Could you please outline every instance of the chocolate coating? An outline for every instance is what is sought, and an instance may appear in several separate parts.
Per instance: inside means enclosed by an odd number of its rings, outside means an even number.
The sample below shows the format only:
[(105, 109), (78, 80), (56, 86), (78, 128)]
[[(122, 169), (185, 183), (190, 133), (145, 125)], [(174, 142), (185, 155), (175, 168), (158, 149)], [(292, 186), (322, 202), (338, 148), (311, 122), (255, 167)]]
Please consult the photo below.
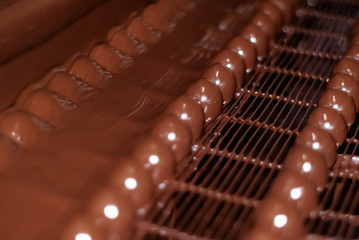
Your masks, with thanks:
[(47, 130), (51, 129), (50, 125), (31, 115), (25, 112), (19, 111), (15, 111), (7, 114), (1, 119), (0, 124), (0, 131), (5, 135), (15, 142), (25, 147), (30, 147), (35, 145), (37, 141), (40, 137), (44, 136)]
[(293, 202), (304, 216), (304, 217), (308, 217), (311, 211), (315, 209), (318, 203), (318, 198), (316, 188), (313, 184), (307, 177), (303, 176), (296, 172), (289, 169), (286, 169), (281, 171), (274, 181), (270, 189), (270, 193), (281, 197), (289, 202)]
[(131, 34), (137, 39), (141, 42), (149, 46), (151, 46), (155, 44), (160, 40), (158, 36), (156, 36), (155, 32), (145, 23), (141, 17), (135, 17), (130, 23), (126, 29)]
[(323, 94), (320, 99), (318, 103), (319, 106), (324, 106), (329, 107), (337, 111), (341, 114), (342, 114), (349, 128), (354, 122), (356, 117), (356, 107), (354, 101), (352, 97), (346, 93), (335, 89), (327, 89)]
[(186, 92), (186, 95), (192, 98), (199, 103), (202, 107), (204, 112), (206, 124), (211, 121), (218, 117), (222, 110), (222, 106), (223, 100), (221, 92), (219, 88), (214, 84), (208, 80), (200, 79), (188, 88)]
[(281, 240), (283, 239), (280, 234), (267, 230), (263, 229), (259, 226), (250, 231), (245, 237), (246, 240)]
[(359, 44), (359, 32), (357, 32), (353, 34), (350, 38), (350, 43), (353, 44)]
[(359, 110), (359, 82), (357, 81), (351, 76), (347, 74), (343, 73), (338, 73), (336, 74), (330, 78), (330, 80), (327, 85), (327, 89), (335, 89), (348, 93), (353, 99), (355, 103), (357, 113)]
[(268, 16), (273, 22), (275, 24), (276, 30), (277, 31), (282, 28), (283, 22), (282, 15), (281, 11), (277, 5), (272, 2), (268, 1), (264, 1), (264, 3), (260, 6), (259, 11), (260, 12), (262, 12)]
[(325, 160), (323, 155), (316, 151), (302, 145), (295, 145), (288, 154), (284, 163), (286, 169), (290, 169), (295, 172), (307, 177), (316, 187), (323, 188), (327, 184), (328, 180), (328, 171)]
[(264, 231), (269, 231), (275, 234), (281, 235), (285, 239), (300, 239), (304, 234), (304, 220), (301, 215), (295, 204), (284, 199), (276, 196), (271, 195), (265, 198), (258, 206), (255, 211), (256, 225), (260, 227)]
[(170, 25), (167, 21), (165, 17), (161, 14), (156, 4), (151, 4), (145, 8), (142, 12), (142, 15), (145, 21), (146, 21), (157, 31), (161, 32), (165, 32), (167, 33), (171, 31), (171, 29)]
[(193, 139), (197, 139), (202, 134), (204, 126), (205, 118), (202, 106), (193, 99), (187, 96), (183, 95), (179, 97), (168, 106), (166, 110), (166, 113), (173, 114), (175, 115), (185, 123), (187, 124), (191, 131)]
[(149, 170), (151, 173), (153, 182), (156, 186), (164, 181), (172, 178), (174, 173), (175, 165), (175, 160), (174, 155), (170, 148), (160, 139), (154, 136), (150, 136), (140, 143), (135, 150), (133, 156), (137, 160), (142, 164), (144, 168)]
[(272, 0), (270, 1), (277, 5), (280, 10), (281, 10), (284, 22), (284, 24), (288, 24), (290, 21), (292, 17), (294, 8), (293, 10), (292, 2), (287, 0)]
[(145, 51), (146, 47), (143, 45), (139, 45), (137, 41), (125, 30), (118, 27), (114, 27), (113, 33), (111, 35), (113, 36), (109, 36), (109, 41), (110, 45), (111, 45), (121, 52), (129, 56), (135, 56)]
[(27, 98), (24, 104), (23, 109), (40, 118), (46, 121), (55, 126), (61, 120), (62, 116), (66, 110), (73, 109), (75, 105), (71, 102), (67, 100), (58, 98), (57, 96), (48, 91), (40, 90), (36, 90)]
[(267, 36), (259, 26), (251, 24), (247, 24), (241, 32), (241, 36), (242, 36), (248, 39), (251, 43), (255, 45), (257, 52), (258, 56), (263, 56), (267, 54), (268, 47), (269, 45), (269, 41)]
[(189, 152), (191, 147), (192, 141), (192, 136), (190, 130), (187, 125), (175, 116), (171, 115), (167, 115), (159, 121), (153, 129), (152, 134), (157, 136), (166, 144), (170, 147), (174, 154), (176, 161), (182, 160)]
[(231, 70), (235, 77), (236, 81), (236, 86), (238, 90), (242, 84), (244, 79), (245, 69), (245, 65), (243, 60), (238, 54), (233, 51), (228, 49), (224, 49), (218, 54), (213, 58), (212, 63), (217, 63), (221, 64)]
[(347, 49), (346, 53), (346, 57), (352, 58), (356, 60), (357, 61), (359, 61), (359, 44), (354, 44), (348, 49)]
[(337, 63), (333, 69), (332, 73), (335, 74), (340, 72), (345, 73), (346, 73), (352, 76), (358, 81), (359, 79), (359, 62), (351, 58), (345, 57), (344, 57)]
[(176, 8), (173, 1), (163, 0), (157, 0), (157, 2), (156, 3), (159, 8), (168, 19), (175, 22), (181, 17), (181, 15)]
[(133, 225), (135, 211), (130, 203), (128, 199), (123, 196), (116, 194), (110, 189), (103, 189), (94, 196), (91, 201), (88, 210), (88, 215), (96, 229), (98, 229), (106, 239), (112, 239), (119, 238), (123, 239), (128, 237), (130, 231)]
[(230, 49), (234, 51), (240, 55), (244, 59), (246, 70), (250, 70), (254, 69), (256, 63), (257, 55), (257, 51), (254, 45), (247, 39), (241, 36), (237, 36), (231, 40), (227, 45), (226, 48)]
[(326, 162), (327, 167), (329, 168), (333, 165), (336, 160), (337, 154), (337, 150), (335, 141), (333, 137), (326, 131), (318, 127), (307, 125), (302, 130), (299, 134), (296, 140), (295, 145), (301, 145), (313, 150), (321, 154), (324, 158)]
[(104, 240), (106, 239), (91, 223), (88, 219), (83, 216), (78, 216), (72, 220), (62, 235), (61, 240), (89, 240), (87, 239), (96, 240)]
[(152, 200), (153, 190), (153, 184), (149, 173), (139, 162), (134, 159), (127, 159), (122, 162), (114, 172), (111, 178), (111, 183), (119, 194), (123, 194), (129, 197), (132, 201), (133, 206), (136, 208), (142, 207), (147, 204)]
[(354, 34), (358, 32), (359, 30), (359, 23), (357, 20), (351, 27), (351, 33)]
[(89, 86), (85, 83), (81, 81), (74, 76), (71, 75), (64, 72), (60, 72), (56, 74), (55, 74), (50, 81), (47, 87), (47, 90), (54, 92), (55, 92), (59, 95), (63, 96), (71, 101), (75, 103), (79, 102), (83, 93), (91, 91), (93, 88)]
[(347, 128), (345, 120), (343, 116), (335, 110), (327, 107), (318, 106), (311, 114), (308, 120), (307, 125), (313, 125), (311, 126), (319, 127), (326, 131), (332, 135), (336, 143), (337, 147), (338, 147), (345, 141), (347, 134)]
[(6, 172), (13, 166), (14, 160), (14, 156), (18, 150), (18, 148), (15, 144), (14, 142), (13, 142), (7, 137), (1, 134), (0, 137), (0, 173), (2, 173)]
[(179, 9), (183, 11), (188, 11), (192, 10), (195, 6), (195, 2), (191, 0), (174, 0), (174, 2)]
[(276, 27), (274, 22), (272, 22), (271, 18), (266, 14), (262, 12), (259, 12), (253, 16), (251, 20), (251, 23), (254, 25), (258, 26), (266, 35), (269, 40), (273, 40), (275, 36), (276, 31)]
[(90, 58), (105, 69), (114, 73), (119, 73), (124, 64), (124, 61), (115, 49), (105, 44), (97, 44), (92, 50), (90, 54)]
[(236, 84), (234, 76), (231, 71), (222, 65), (218, 64), (213, 64), (205, 70), (201, 77), (201, 78), (206, 79), (212, 82), (218, 86), (221, 91), (223, 98), (223, 104), (227, 104), (228, 103), (233, 99), (236, 87)]

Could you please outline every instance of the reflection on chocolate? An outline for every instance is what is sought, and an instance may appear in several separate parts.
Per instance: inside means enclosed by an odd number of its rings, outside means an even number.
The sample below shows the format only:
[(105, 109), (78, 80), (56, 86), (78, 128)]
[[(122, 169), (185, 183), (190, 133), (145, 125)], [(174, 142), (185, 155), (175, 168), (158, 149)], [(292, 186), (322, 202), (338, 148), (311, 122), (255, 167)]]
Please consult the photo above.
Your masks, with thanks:
[(337, 63), (333, 69), (332, 73), (335, 74), (340, 72), (345, 73), (347, 73), (352, 76), (357, 80), (359, 80), (359, 62), (351, 58), (344, 57)]
[(150, 136), (141, 142), (137, 147), (134, 152), (134, 158), (142, 164), (145, 169), (148, 169), (151, 173), (153, 182), (156, 186), (164, 181), (172, 178), (174, 173), (175, 163), (174, 155), (170, 148), (163, 142), (158, 137)]
[(128, 199), (123, 196), (116, 194), (110, 189), (106, 188), (97, 193), (93, 198), (90, 203), (88, 211), (89, 218), (96, 229), (98, 229), (106, 239), (114, 239), (119, 238), (123, 239), (127, 237), (133, 225), (135, 211), (131, 205)]
[(79, 102), (81, 99), (81, 95), (86, 92), (88, 92), (93, 89), (93, 88), (89, 86), (75, 77), (64, 72), (59, 72), (52, 77), (47, 87), (47, 90), (54, 92), (55, 92), (59, 95), (63, 96), (71, 101), (75, 103)]
[(226, 67), (232, 71), (235, 77), (236, 81), (236, 85), (237, 89), (239, 89), (243, 82), (245, 71), (245, 67), (243, 59), (238, 54), (233, 51), (228, 49), (224, 49), (218, 54), (213, 58), (212, 63), (219, 63)]
[(261, 30), (261, 28), (255, 25), (251, 24), (247, 24), (241, 32), (241, 36), (242, 36), (246, 38), (252, 43), (256, 46), (258, 56), (263, 56), (267, 54), (268, 46), (268, 42), (269, 44), (268, 38), (265, 33)]
[(15, 111), (5, 115), (0, 122), (0, 131), (5, 135), (15, 142), (25, 147), (30, 147), (35, 145), (37, 141), (40, 137), (44, 136), (47, 130), (51, 129), (50, 125), (31, 115), (25, 112), (19, 111)]
[(281, 29), (283, 22), (282, 15), (281, 11), (277, 5), (269, 1), (264, 1), (264, 2), (259, 9), (259, 11), (264, 13), (265, 14), (272, 20), (276, 27), (276, 31), (278, 31), (280, 29)]
[(118, 167), (113, 174), (111, 178), (111, 183), (119, 194), (127, 196), (131, 199), (133, 204), (136, 209), (142, 207), (147, 204), (152, 200), (153, 188), (153, 184), (149, 173), (139, 162), (134, 159), (127, 159), (122, 162)]
[(205, 120), (203, 119), (205, 118), (202, 106), (190, 97), (183, 95), (179, 97), (168, 106), (166, 110), (167, 113), (176, 115), (177, 117), (187, 124), (187, 125), (190, 129), (191, 130), (193, 139), (197, 139), (202, 133), (204, 125)]
[(283, 239), (280, 234), (271, 231), (267, 229), (266, 230), (261, 228), (261, 226), (257, 226), (257, 227), (253, 229), (246, 235), (244, 239), (249, 240), (281, 240)]
[(337, 147), (338, 147), (345, 141), (347, 134), (347, 128), (345, 120), (343, 116), (335, 110), (327, 107), (318, 106), (311, 114), (308, 120), (307, 125), (313, 125), (311, 126), (319, 127), (326, 131), (332, 135), (336, 143)]
[(24, 104), (23, 109), (36, 116), (48, 122), (54, 126), (58, 123), (65, 111), (72, 109), (76, 106), (73, 103), (65, 99), (60, 99), (55, 95), (48, 91), (42, 90), (36, 90), (28, 96)]
[(288, 24), (290, 21), (292, 17), (293, 11), (293, 7), (291, 1), (285, 0), (272, 0), (273, 3), (277, 5), (280, 10), (281, 10), (284, 22), (284, 24)]
[(131, 37), (127, 31), (123, 29), (118, 27), (114, 27), (112, 31), (112, 36), (113, 37), (109, 36), (109, 43), (118, 50), (123, 53), (129, 56), (135, 56), (145, 51), (146, 49), (145, 45), (139, 45), (132, 36)]
[(262, 12), (259, 12), (253, 16), (251, 20), (251, 23), (254, 25), (258, 26), (266, 35), (269, 40), (273, 40), (275, 36), (276, 31), (274, 22), (272, 22), (271, 18), (266, 14)]
[(124, 61), (115, 49), (108, 46), (109, 45), (103, 44), (97, 44), (92, 50), (90, 54), (90, 59), (91, 59), (101, 66), (105, 68), (105, 69), (114, 73), (119, 73), (121, 69), (124, 65)]
[(306, 177), (289, 169), (285, 169), (280, 172), (274, 181), (272, 185), (269, 193), (274, 195), (279, 196), (295, 204), (300, 211), (304, 216), (304, 217), (308, 217), (311, 211), (315, 209), (318, 203), (318, 198), (316, 188), (310, 180)]
[(342, 114), (348, 126), (348, 127), (354, 123), (356, 116), (356, 109), (354, 101), (352, 97), (346, 93), (335, 89), (327, 89), (323, 94), (320, 99), (318, 103), (319, 106), (326, 106), (336, 110), (337, 111), (341, 114)]
[(222, 110), (222, 106), (223, 100), (222, 95), (220, 90), (217, 86), (208, 80), (200, 79), (192, 85), (187, 89), (186, 94), (187, 95), (192, 98), (200, 104), (204, 111), (206, 124), (211, 121), (218, 117)]
[(106, 239), (91, 223), (88, 219), (82, 216), (80, 216), (73, 219), (67, 228), (64, 232), (60, 240), (104, 240)]
[(352, 58), (356, 60), (357, 61), (359, 61), (359, 44), (354, 44), (348, 49), (347, 49), (346, 53), (346, 57)]
[(292, 240), (296, 239), (300, 239), (304, 234), (304, 220), (301, 215), (295, 204), (284, 199), (283, 198), (271, 195), (265, 198), (258, 206), (255, 211), (256, 225), (265, 231), (269, 231), (280, 235), (285, 239)]
[(338, 73), (336, 74), (330, 78), (330, 80), (327, 85), (327, 88), (333, 89), (337, 89), (344, 92), (348, 93), (353, 99), (356, 105), (356, 109), (358, 113), (359, 109), (359, 82), (357, 81), (351, 76), (347, 74), (343, 73)]
[(177, 21), (181, 16), (181, 15), (176, 8), (176, 7), (173, 2), (174, 1), (162, 0), (157, 0), (157, 2), (156, 3), (159, 8), (168, 19), (172, 21)]
[(165, 17), (163, 16), (162, 15), (157, 6), (158, 5), (152, 4), (151, 4), (145, 8), (142, 12), (142, 15), (144, 19), (145, 20), (157, 31), (161, 32), (165, 32), (167, 33), (171, 31), (171, 28)]
[(192, 10), (195, 6), (195, 2), (191, 0), (174, 0), (175, 3), (178, 8), (183, 11), (188, 11)]
[(105, 71), (104, 70), (104, 69), (93, 61), (89, 59), (84, 57), (80, 57), (74, 62), (69, 72), (79, 78), (84, 82), (88, 83), (90, 85), (94, 86), (98, 86), (102, 84), (107, 81), (107, 79), (111, 76), (109, 72)]
[(302, 175), (307, 177), (316, 187), (323, 188), (326, 184), (328, 180), (328, 171), (325, 160), (323, 155), (316, 151), (302, 145), (297, 145), (291, 149), (291, 150), (288, 154), (284, 163), (285, 167)]
[(226, 48), (230, 49), (234, 51), (243, 57), (247, 71), (250, 70), (254, 69), (256, 63), (257, 57), (257, 51), (254, 45), (247, 39), (241, 36), (238, 36), (234, 38), (227, 44)]
[(336, 160), (337, 154), (337, 150), (335, 141), (333, 137), (329, 133), (322, 129), (318, 127), (307, 125), (302, 130), (299, 134), (296, 140), (295, 145), (302, 145), (319, 153), (323, 156), (329, 169), (332, 166)]
[(192, 141), (192, 136), (190, 130), (185, 123), (176, 117), (172, 115), (167, 115), (156, 124), (152, 131), (153, 135), (160, 137), (160, 139), (170, 147), (174, 154), (176, 161), (182, 160), (189, 152), (191, 147)]
[(145, 23), (141, 17), (135, 17), (130, 23), (126, 29), (131, 34), (137, 39), (141, 42), (149, 46), (151, 46), (155, 44), (160, 40), (158, 34), (154, 34), (156, 33), (151, 29), (150, 30), (150, 26)]
[(219, 64), (213, 64), (205, 70), (206, 71), (202, 74), (201, 78), (206, 79), (212, 82), (218, 86), (221, 91), (223, 98), (223, 104), (227, 104), (228, 103), (233, 99), (236, 87), (236, 82), (233, 74), (230, 70), (223, 66)]

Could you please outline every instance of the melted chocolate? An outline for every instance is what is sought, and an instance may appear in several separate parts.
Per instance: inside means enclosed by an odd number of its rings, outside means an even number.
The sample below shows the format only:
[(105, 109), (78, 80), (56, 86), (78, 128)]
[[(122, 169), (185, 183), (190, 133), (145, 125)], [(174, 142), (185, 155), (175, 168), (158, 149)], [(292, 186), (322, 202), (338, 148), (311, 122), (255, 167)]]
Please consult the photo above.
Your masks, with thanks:
[(169, 33), (173, 28), (166, 18), (161, 12), (158, 8), (156, 4), (152, 4), (148, 6), (142, 11), (142, 16), (144, 20), (148, 22), (156, 31), (161, 32)]
[(227, 44), (227, 46), (226, 47), (234, 51), (244, 59), (246, 70), (251, 70), (255, 67), (257, 55), (257, 51), (254, 45), (247, 39), (243, 37), (239, 36), (238, 36), (234, 38)]
[(269, 16), (263, 12), (258, 12), (257, 14), (252, 17), (251, 22), (254, 25), (258, 26), (266, 35), (269, 40), (273, 40), (275, 36), (276, 31), (276, 27), (275, 24)]
[(333, 69), (332, 73), (335, 74), (342, 72), (340, 73), (346, 73), (352, 76), (358, 81), (359, 79), (359, 63), (355, 60), (351, 58), (345, 57), (344, 57), (337, 63)]
[(245, 37), (247, 39), (253, 44), (255, 45), (257, 52), (258, 56), (262, 57), (267, 54), (267, 52), (269, 45), (268, 46), (269, 41), (267, 36), (264, 32), (259, 26), (251, 24), (249, 24), (245, 26), (241, 32), (241, 36)]
[(283, 24), (283, 20), (281, 11), (277, 5), (270, 1), (266, 1), (260, 6), (259, 11), (264, 13), (265, 14), (272, 20), (276, 27), (276, 31), (280, 30)]
[(83, 239), (100, 240), (104, 240), (106, 239), (91, 223), (89, 219), (82, 216), (81, 216), (74, 218), (69, 225), (61, 238), (61, 240), (76, 240)]
[(272, 231), (263, 229), (259, 226), (257, 228), (253, 229), (246, 235), (244, 239), (249, 240), (281, 240), (283, 239), (280, 234), (276, 233)]
[(288, 24), (290, 21), (292, 17), (293, 11), (294, 10), (293, 7), (292, 2), (288, 0), (273, 0), (270, 2), (272, 2), (277, 5), (280, 10), (281, 10), (284, 22), (284, 24)]

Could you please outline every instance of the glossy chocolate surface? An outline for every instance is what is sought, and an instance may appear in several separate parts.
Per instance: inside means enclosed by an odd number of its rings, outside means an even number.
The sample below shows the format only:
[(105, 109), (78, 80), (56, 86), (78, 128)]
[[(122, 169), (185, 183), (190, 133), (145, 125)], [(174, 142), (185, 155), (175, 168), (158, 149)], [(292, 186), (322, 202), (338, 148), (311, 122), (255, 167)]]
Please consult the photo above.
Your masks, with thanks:
[(272, 231), (263, 229), (259, 226), (258, 227), (251, 230), (243, 239), (250, 240), (281, 240), (283, 239), (280, 234), (276, 233)]
[(347, 50), (346, 53), (346, 57), (352, 58), (356, 60), (357, 61), (359, 61), (359, 44), (355, 44), (351, 45)]
[(285, 168), (289, 169), (306, 177), (318, 188), (322, 189), (327, 184), (328, 180), (328, 169), (323, 155), (316, 151), (302, 145), (296, 145), (291, 149), (286, 158), (284, 164)]
[(288, 24), (290, 21), (292, 17), (293, 9), (292, 1), (286, 0), (272, 0), (270, 1), (277, 5), (280, 10), (281, 10), (284, 22), (284, 24)]
[(231, 40), (227, 45), (226, 48), (230, 49), (234, 51), (244, 59), (245, 65), (247, 70), (252, 70), (255, 66), (257, 59), (257, 51), (254, 45), (247, 39), (241, 36), (237, 36)]
[(344, 92), (334, 89), (327, 89), (323, 94), (320, 99), (318, 103), (319, 106), (324, 106), (329, 107), (336, 110), (337, 111), (343, 116), (349, 128), (352, 125), (355, 120), (356, 116), (356, 107), (353, 98), (348, 94)]
[(193, 139), (197, 139), (202, 133), (204, 128), (205, 118), (202, 106), (197, 102), (193, 99), (187, 96), (183, 95), (174, 100), (167, 108), (166, 113), (177, 115), (176, 116), (182, 121), (187, 124), (191, 131)]
[(307, 122), (307, 124), (312, 126), (319, 127), (331, 134), (335, 141), (338, 148), (345, 141), (347, 134), (347, 128), (345, 120), (343, 116), (335, 110), (327, 107), (318, 106), (311, 114)]
[(243, 58), (233, 51), (228, 49), (225, 49), (220, 52), (213, 58), (212, 63), (217, 63), (221, 64), (231, 70), (235, 77), (236, 81), (236, 88), (239, 89), (243, 83), (245, 71), (245, 67), (244, 63)]
[(302, 130), (299, 134), (295, 141), (295, 145), (301, 145), (313, 150), (321, 154), (324, 158), (329, 169), (333, 165), (337, 158), (337, 150), (335, 141), (331, 134), (321, 128), (313, 126), (307, 125)]
[(264, 32), (259, 26), (251, 24), (249, 24), (244, 27), (241, 32), (241, 36), (242, 36), (248, 39), (251, 43), (255, 45), (257, 52), (258, 56), (265, 56), (267, 53), (269, 42), (268, 38)]
[(176, 161), (182, 160), (189, 152), (191, 147), (192, 141), (192, 136), (189, 127), (183, 122), (175, 116), (171, 115), (166, 115), (155, 125), (152, 131), (152, 135), (159, 137), (164, 143), (168, 145), (173, 152), (175, 157)]
[(340, 72), (345, 73), (346, 73), (352, 76), (358, 81), (359, 79), (359, 62), (351, 58), (345, 57), (344, 57), (337, 63), (333, 69), (332, 73), (335, 74)]
[(143, 17), (135, 17), (129, 24), (126, 30), (137, 39), (141, 42), (148, 46), (151, 46), (157, 43), (160, 39), (158, 35), (142, 18)]
[(220, 89), (213, 83), (209, 81), (204, 79), (200, 79), (187, 89), (186, 95), (192, 98), (200, 104), (204, 110), (205, 120), (206, 123), (213, 121), (220, 114), (222, 109), (223, 101), (222, 95)]
[(348, 93), (353, 99), (355, 103), (356, 107), (356, 111), (358, 112), (359, 108), (359, 82), (353, 77), (347, 74), (343, 73), (338, 73), (331, 77), (329, 83), (328, 81), (327, 88), (330, 89), (335, 89)]
[(256, 209), (255, 212), (256, 225), (264, 230), (269, 231), (282, 236), (284, 240), (285, 239), (300, 239), (304, 234), (304, 225), (302, 216), (296, 206), (296, 205), (280, 197), (272, 195), (267, 197), (262, 201), (260, 203)]
[(94, 240), (104, 240), (106, 239), (94, 226), (90, 221), (89, 219), (83, 216), (78, 216), (73, 219), (63, 234), (61, 238), (61, 240), (85, 240), (89, 239)]
[(260, 5), (259, 11), (262, 12), (268, 16), (272, 20), (276, 27), (277, 32), (282, 27), (283, 21), (282, 15), (281, 11), (277, 5), (270, 1), (264, 1), (261, 6)]
[(311, 211), (315, 209), (318, 203), (318, 196), (316, 190), (316, 188), (308, 178), (290, 169), (283, 169), (278, 175), (271, 186), (270, 193), (280, 197), (286, 200), (295, 204), (300, 211), (303, 217), (308, 217)]
[(169, 146), (166, 144), (159, 138), (152, 136), (150, 136), (145, 139), (141, 141), (134, 151), (133, 157), (143, 165), (143, 167), (151, 172), (153, 182), (156, 186), (163, 182), (172, 178), (174, 174), (175, 164), (175, 158), (173, 153)]
[(171, 31), (173, 27), (171, 27), (171, 25), (166, 18), (158, 8), (159, 7), (155, 4), (151, 4), (145, 8), (142, 12), (142, 16), (144, 20), (148, 22), (151, 26), (152, 28), (159, 32), (163, 32), (167, 33)]
[(273, 40), (275, 36), (276, 31), (276, 27), (274, 22), (272, 22), (272, 19), (266, 14), (262, 12), (259, 12), (253, 16), (251, 20), (251, 23), (254, 25), (258, 26), (266, 35), (269, 40)]
[(216, 84), (221, 91), (223, 99), (223, 103), (224, 105), (229, 103), (233, 99), (236, 88), (236, 83), (235, 78), (232, 72), (221, 64), (213, 64), (206, 69), (201, 76), (201, 78), (206, 79), (215, 84)]

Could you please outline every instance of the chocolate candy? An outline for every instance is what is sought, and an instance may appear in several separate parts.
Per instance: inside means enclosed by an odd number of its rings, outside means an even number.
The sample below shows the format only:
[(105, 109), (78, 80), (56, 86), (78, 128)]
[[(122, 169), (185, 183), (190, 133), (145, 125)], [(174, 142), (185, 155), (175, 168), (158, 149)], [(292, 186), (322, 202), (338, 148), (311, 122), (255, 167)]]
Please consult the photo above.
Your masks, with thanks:
[(162, 141), (170, 147), (174, 154), (176, 161), (181, 161), (189, 152), (191, 147), (192, 141), (192, 136), (189, 128), (181, 120), (176, 117), (172, 115), (167, 115), (158, 122), (153, 129), (152, 132), (154, 136), (158, 136)]
[(269, 41), (268, 38), (261, 28), (256, 25), (250, 24), (249, 24), (244, 27), (241, 32), (241, 36), (245, 37), (247, 39), (253, 44), (255, 45), (257, 52), (258, 56), (262, 56), (261, 57), (267, 54), (268, 46)]
[(200, 79), (188, 88), (186, 92), (186, 95), (192, 98), (202, 106), (204, 112), (205, 118), (205, 122), (207, 123), (213, 120), (218, 117), (222, 110), (222, 105), (223, 101), (222, 94), (219, 88), (213, 83), (207, 80)]
[(14, 143), (7, 137), (1, 134), (0, 135), (0, 173), (3, 173), (8, 171), (12, 166), (14, 161), (14, 157), (18, 149)]
[(353, 34), (350, 38), (349, 42), (352, 44), (359, 44), (359, 33), (357, 32)]
[(268, 1), (264, 1), (264, 3), (260, 6), (259, 11), (259, 12), (263, 12), (265, 14), (272, 20), (276, 27), (276, 31), (277, 31), (282, 28), (283, 22), (282, 15), (281, 11), (277, 5), (272, 2)]
[(259, 226), (257, 226), (257, 227), (253, 229), (246, 235), (244, 239), (249, 240), (281, 240), (283, 239), (280, 234), (267, 230), (263, 229)]
[(145, 23), (141, 17), (135, 17), (130, 23), (127, 28), (126, 28), (128, 32), (141, 42), (145, 44), (146, 45), (151, 46), (157, 43), (160, 39), (158, 35), (150, 27), (150, 26)]
[(23, 109), (40, 118), (48, 122), (54, 126), (58, 123), (65, 111), (73, 109), (75, 106), (73, 103), (63, 98), (62, 99), (52, 93), (48, 91), (42, 90), (37, 90), (29, 95), (24, 104)]
[(173, 1), (163, 0), (158, 0), (156, 3), (158, 7), (168, 19), (175, 22), (182, 16), (176, 8)]
[(296, 172), (289, 169), (283, 169), (279, 174), (274, 181), (270, 189), (270, 193), (281, 197), (285, 199), (290, 202), (293, 202), (304, 216), (304, 217), (308, 217), (311, 211), (314, 210), (318, 203), (318, 198), (316, 188), (310, 180)]
[(327, 85), (327, 89), (335, 89), (348, 93), (353, 99), (355, 103), (357, 113), (359, 110), (359, 82), (357, 81), (351, 76), (347, 74), (343, 73), (338, 73), (331, 77), (330, 80)]
[(136, 148), (133, 155), (135, 159), (141, 163), (145, 169), (148, 169), (151, 173), (153, 182), (156, 186), (164, 181), (172, 178), (174, 173), (175, 165), (175, 160), (174, 155), (170, 148), (163, 142), (158, 137), (150, 136), (143, 140)]
[(346, 57), (352, 58), (357, 61), (359, 61), (359, 44), (354, 44), (347, 50), (346, 55)]
[(337, 151), (336, 144), (334, 139), (331, 134), (324, 130), (318, 127), (308, 125), (303, 128), (296, 140), (294, 145), (301, 145), (313, 150), (321, 154), (324, 158), (326, 162), (328, 168), (330, 168), (334, 163), (336, 159), (337, 155), (336, 156)]
[(16, 111), (6, 114), (0, 121), (0, 130), (4, 135), (8, 137), (13, 141), (25, 147), (31, 147), (36, 145), (37, 140), (45, 135), (47, 131), (51, 129), (51, 126), (47, 123), (43, 121), (32, 115), (22, 111)]
[(257, 51), (255, 47), (248, 39), (241, 36), (237, 36), (231, 40), (225, 47), (234, 51), (240, 55), (244, 60), (247, 71), (253, 70), (255, 66), (256, 62), (257, 55)]
[(114, 73), (119, 73), (124, 66), (126, 65), (126, 61), (119, 53), (116, 49), (105, 44), (97, 44), (92, 50), (90, 54), (90, 58), (96, 62), (96, 63), (105, 68), (105, 69)]
[(265, 198), (258, 206), (255, 211), (256, 226), (258, 226), (265, 231), (269, 231), (275, 234), (281, 235), (285, 239), (292, 240), (296, 239), (300, 239), (304, 234), (304, 220), (301, 215), (295, 204), (277, 196), (272, 195)]
[(358, 62), (352, 58), (344, 57), (337, 63), (333, 69), (332, 73), (334, 74), (342, 72), (342, 73), (346, 73), (352, 76), (358, 81), (359, 79), (359, 62)]
[(272, 0), (270, 1), (277, 5), (280, 10), (281, 10), (284, 22), (284, 24), (288, 24), (290, 21), (292, 17), (293, 11), (294, 10), (292, 4), (292, 2), (287, 0)]
[(224, 49), (218, 54), (213, 58), (212, 63), (219, 63), (231, 70), (235, 77), (236, 81), (236, 88), (239, 89), (242, 84), (244, 79), (245, 67), (243, 59), (236, 53), (233, 51), (228, 49)]
[(193, 99), (187, 96), (183, 95), (179, 97), (168, 106), (166, 110), (166, 113), (173, 114), (175, 115), (189, 127), (191, 131), (193, 139), (197, 139), (202, 133), (204, 125), (205, 120), (203, 119), (205, 118), (202, 106)]
[(90, 92), (90, 91), (94, 89), (87, 84), (81, 81), (77, 78), (76, 77), (71, 75), (64, 72), (59, 72), (52, 77), (47, 87), (47, 90), (54, 92), (55, 92), (59, 95), (63, 96), (71, 101), (75, 103), (79, 102), (85, 94)]
[(178, 8), (182, 11), (188, 11), (192, 10), (195, 6), (195, 2), (191, 0), (174, 0), (174, 2)]
[(172, 30), (171, 26), (167, 21), (166, 19), (161, 13), (156, 4), (150, 4), (142, 11), (142, 15), (143, 19), (149, 23), (153, 28), (154, 29), (159, 32), (165, 32), (167, 33), (171, 31)]
[(89, 220), (90, 219), (83, 217), (85, 216), (77, 216), (72, 220), (67, 228), (62, 235), (61, 240), (104, 240), (106, 239), (94, 226)]
[(149, 173), (139, 162), (134, 159), (127, 159), (122, 162), (114, 172), (111, 178), (111, 183), (118, 194), (123, 194), (127, 196), (131, 199), (133, 204), (135, 208), (140, 208), (147, 204), (152, 200), (153, 188), (153, 184)]
[(223, 104), (227, 104), (228, 103), (233, 99), (236, 87), (236, 84), (234, 76), (230, 70), (223, 66), (219, 64), (214, 64), (205, 70), (201, 77), (201, 78), (206, 79), (212, 82), (218, 86), (221, 91), (223, 98)]
[(285, 168), (289, 169), (302, 175), (307, 177), (316, 187), (323, 188), (327, 184), (328, 178), (328, 171), (327, 167), (326, 162), (323, 155), (316, 151), (302, 145), (295, 145), (288, 154), (284, 162)]
[(319, 106), (324, 106), (329, 107), (337, 111), (341, 114), (342, 114), (348, 126), (352, 125), (355, 120), (356, 116), (356, 107), (354, 101), (352, 97), (346, 93), (335, 89), (327, 89), (321, 97), (318, 103)]
[(129, 200), (122, 196), (113, 192), (111, 189), (105, 188), (96, 194), (91, 201), (89, 206), (88, 211), (89, 218), (95, 227), (95, 228), (99, 230), (106, 239), (111, 239), (120, 238), (122, 239), (127, 238), (132, 227), (135, 213), (135, 211)]
[(253, 16), (251, 20), (251, 23), (254, 25), (258, 26), (266, 35), (269, 40), (273, 40), (275, 36), (276, 31), (275, 24), (268, 15), (262, 12), (259, 12)]
[(147, 50), (144, 44), (140, 44), (138, 40), (137, 40), (125, 30), (121, 28), (115, 26), (113, 31), (112, 29), (113, 34), (109, 33), (113, 36), (109, 36), (109, 43), (115, 48), (121, 52), (129, 56), (135, 56)]
[(345, 120), (343, 116), (335, 110), (327, 107), (318, 106), (311, 114), (308, 120), (307, 125), (311, 125), (317, 127), (319, 127), (326, 131), (332, 135), (336, 143), (337, 147), (338, 147), (345, 141), (347, 133), (347, 128)]

